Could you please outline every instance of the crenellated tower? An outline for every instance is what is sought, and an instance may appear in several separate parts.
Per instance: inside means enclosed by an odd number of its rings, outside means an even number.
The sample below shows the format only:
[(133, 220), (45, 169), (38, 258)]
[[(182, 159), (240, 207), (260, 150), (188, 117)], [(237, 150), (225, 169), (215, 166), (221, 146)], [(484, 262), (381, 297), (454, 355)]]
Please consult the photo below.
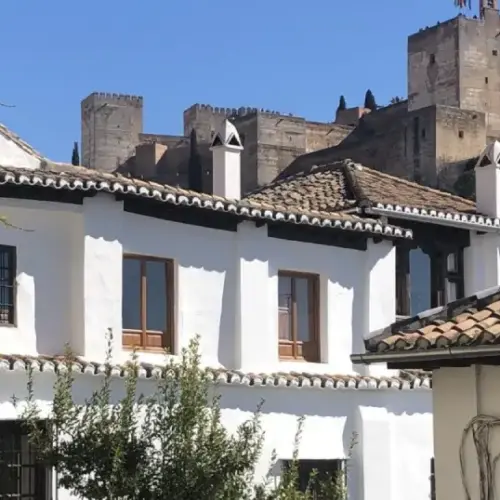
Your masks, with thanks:
[(139, 96), (94, 92), (81, 102), (82, 166), (103, 171), (113, 171), (133, 154), (135, 148), (139, 143), (139, 137), (143, 129), (143, 98)]

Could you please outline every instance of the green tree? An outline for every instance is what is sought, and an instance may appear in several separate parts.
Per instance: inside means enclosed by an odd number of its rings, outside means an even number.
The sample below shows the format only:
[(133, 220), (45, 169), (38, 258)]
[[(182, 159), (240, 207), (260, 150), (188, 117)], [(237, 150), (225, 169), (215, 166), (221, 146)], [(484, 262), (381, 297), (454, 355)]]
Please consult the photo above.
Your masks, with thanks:
[[(256, 485), (253, 477), (255, 465), (259, 458), (264, 436), (261, 427), (259, 405), (252, 418), (240, 425), (233, 434), (221, 424), (221, 410), (218, 397), (212, 395), (214, 385), (206, 370), (200, 366), (198, 338), (182, 351), (180, 360), (166, 363), (157, 379), (147, 385), (153, 390), (146, 396), (138, 394), (138, 365), (136, 355), (124, 367), (125, 394), (118, 402), (111, 386), (116, 386), (112, 378), (111, 349), (107, 352), (104, 377), (99, 387), (85, 403), (74, 401), (75, 358), (70, 351), (66, 353), (56, 374), (53, 403), (49, 416), (42, 413), (35, 398), (33, 369), (28, 369), (28, 400), (22, 415), (37, 456), (57, 471), (59, 487), (63, 487), (79, 498), (97, 500), (262, 500), (313, 500), (312, 489), (304, 494), (297, 490), (296, 451), (290, 470), (286, 471), (278, 487), (272, 488), (265, 481)], [(327, 494), (325, 500), (345, 499), (345, 483), (336, 477), (318, 481), (312, 476), (311, 485)], [(297, 440), (297, 448), (302, 426), (301, 419)]]
[(404, 98), (397, 96), (390, 98), (390, 103), (391, 105), (399, 103), (405, 100), (404, 99)]
[(364, 107), (371, 110), (371, 111), (375, 111), (377, 108), (377, 106), (375, 98), (371, 90), (369, 89), (368, 89), (365, 95)]
[(339, 104), (337, 109), (337, 113), (339, 111), (345, 110), (347, 108), (346, 101), (344, 95), (341, 95), (339, 99)]
[(71, 161), (72, 165), (77, 166), (81, 165), (80, 164), (79, 151), (78, 145), (78, 141), (77, 143), (75, 140), (73, 148)]

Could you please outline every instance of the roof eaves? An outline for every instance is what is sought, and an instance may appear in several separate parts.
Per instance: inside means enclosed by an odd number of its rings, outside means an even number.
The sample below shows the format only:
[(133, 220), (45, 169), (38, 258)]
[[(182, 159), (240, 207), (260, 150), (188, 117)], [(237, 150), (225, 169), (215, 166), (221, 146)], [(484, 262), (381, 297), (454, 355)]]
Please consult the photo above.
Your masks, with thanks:
[(337, 217), (276, 210), (265, 207), (261, 208), (253, 207), (240, 201), (205, 195), (180, 189), (176, 193), (176, 188), (150, 183), (137, 185), (134, 180), (117, 175), (113, 176), (108, 175), (105, 180), (98, 177), (94, 179), (72, 178), (64, 177), (64, 172), (50, 172), (45, 170), (25, 171), (19, 171), (14, 168), (0, 173), (0, 185), (8, 184), (36, 186), (55, 189), (77, 190), (91, 192), (103, 192), (128, 195), (151, 199), (180, 206), (184, 205), (231, 213), (241, 217), (314, 226), (373, 234), (391, 238), (412, 239), (412, 231), (388, 224), (383, 224), (377, 221), (347, 220)]
[(426, 222), (435, 224), (479, 231), (492, 232), (500, 232), (500, 219), (488, 217), (476, 214), (469, 214), (457, 212), (449, 212), (433, 209), (426, 209), (407, 206), (377, 203), (375, 206), (367, 208), (365, 212), (370, 215), (380, 216), (384, 216), (419, 222)]
[[(354, 374), (338, 375), (332, 375), (309, 373), (251, 373), (217, 368), (207, 368), (207, 375), (211, 381), (217, 384), (223, 384), (253, 387), (317, 389), (346, 390), (385, 390), (389, 389), (403, 390), (430, 389), (432, 382), (430, 373), (423, 372), (412, 374), (403, 371), (400, 376), (386, 377), (363, 376)], [(34, 357), (14, 355), (0, 355), (0, 372), (13, 371), (25, 371), (31, 367), (34, 371), (53, 373), (67, 365), (67, 361), (62, 358)], [(77, 358), (73, 363), (72, 368), (75, 373), (97, 376), (104, 374), (107, 366), (103, 363), (87, 362)], [(165, 376), (165, 368), (145, 363), (139, 365), (139, 378), (144, 379), (157, 379)], [(128, 372), (125, 365), (113, 365), (111, 368), (113, 377), (125, 378)]]

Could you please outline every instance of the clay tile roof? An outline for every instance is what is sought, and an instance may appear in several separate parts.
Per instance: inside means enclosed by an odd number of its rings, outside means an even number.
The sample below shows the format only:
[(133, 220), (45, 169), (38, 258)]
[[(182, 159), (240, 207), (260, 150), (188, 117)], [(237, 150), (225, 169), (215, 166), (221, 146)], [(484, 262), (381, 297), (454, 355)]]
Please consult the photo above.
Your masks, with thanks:
[(449, 193), (428, 187), (397, 177), (393, 176), (365, 167), (358, 168), (354, 165), (350, 165), (349, 168), (355, 178), (360, 196), (374, 204), (407, 206), (429, 210), (439, 210), (452, 213), (474, 213), (476, 207), (475, 202)]
[(306, 204), (283, 204), (278, 197), (275, 201), (271, 198), (266, 201), (253, 198), (234, 200), (150, 181), (124, 176), (117, 173), (107, 173), (86, 168), (43, 160), (40, 169), (28, 169), (0, 166), (0, 185), (10, 184), (14, 185), (37, 186), (50, 189), (95, 192), (105, 192), (138, 197), (176, 205), (192, 206), (210, 210), (229, 213), (241, 218), (259, 219), (309, 225), (378, 235), (390, 238), (412, 238), (412, 232), (389, 224), (383, 223), (374, 218), (368, 218), (341, 212), (318, 211)]
[(446, 192), (431, 188), (368, 168), (349, 160), (345, 159), (318, 166), (313, 166), (304, 171), (285, 176), (281, 175), (272, 183), (250, 194), (247, 199), (266, 204), (271, 200), (289, 206), (299, 205), (314, 210), (346, 213), (356, 208), (370, 216), (386, 216), (396, 218), (410, 214), (423, 221), (440, 223), (444, 218), (448, 221), (500, 228), (500, 220), (477, 214), (475, 202)]
[[(239, 371), (219, 368), (207, 368), (207, 375), (214, 383), (256, 387), (285, 388), (324, 389), (343, 390), (347, 389), (364, 390), (381, 390), (392, 389), (403, 390), (431, 388), (431, 373), (420, 370), (403, 370), (390, 377), (363, 376), (355, 374), (322, 374), (297, 372), (259, 373), (247, 373)], [(61, 356), (50, 357), (46, 356), (29, 356), (0, 354), (0, 371), (24, 371), (31, 367), (34, 371), (45, 372), (55, 372), (60, 367), (68, 366), (68, 362)], [(99, 375), (105, 372), (107, 366), (103, 363), (89, 362), (79, 358), (75, 358), (72, 365), (74, 372), (90, 375)], [(165, 367), (142, 363), (139, 366), (139, 377), (147, 379), (161, 378), (165, 376)], [(111, 365), (113, 375), (122, 378), (127, 376), (128, 372), (125, 365)]]
[(466, 298), (458, 300), (445, 306), (426, 311), (414, 317), (397, 322), (366, 342), (366, 347), (369, 352), (376, 353), (420, 351), (428, 351), (442, 348), (476, 346), (500, 344), (500, 287), (496, 287)]

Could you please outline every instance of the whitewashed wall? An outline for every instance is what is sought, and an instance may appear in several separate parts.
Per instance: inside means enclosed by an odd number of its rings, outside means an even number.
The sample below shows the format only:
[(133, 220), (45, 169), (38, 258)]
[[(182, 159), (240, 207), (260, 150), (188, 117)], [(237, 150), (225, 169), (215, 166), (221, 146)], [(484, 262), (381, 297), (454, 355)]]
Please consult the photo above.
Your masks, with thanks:
[[(0, 226), (0, 242), (17, 246), (18, 258), (17, 308), (18, 327), (4, 328), (5, 334), (0, 337), (0, 351), (9, 353), (59, 354), (65, 341), (70, 341), (77, 352), (89, 360), (102, 361), (105, 351), (105, 333), (109, 327), (115, 332), (115, 353), (118, 362), (125, 354), (121, 348), (122, 253), (134, 253), (174, 259), (176, 270), (176, 349), (188, 344), (190, 336), (200, 334), (204, 363), (251, 371), (285, 371), (289, 370), (331, 373), (354, 373), (349, 354), (363, 349), (363, 340), (369, 333), (394, 321), (394, 281), (395, 253), (391, 242), (369, 243), (367, 252), (270, 238), (265, 227), (257, 228), (251, 223), (242, 223), (235, 233), (166, 221), (124, 212), (122, 203), (107, 194), (85, 199), (83, 206), (22, 200), (1, 200), (0, 210), (17, 229)], [(296, 270), (320, 274), (321, 363), (278, 362), (278, 270)], [(143, 361), (161, 360), (161, 354), (140, 354)]]
[[(280, 460), (291, 459), (298, 416), (306, 416), (299, 452), (299, 459), (327, 459), (346, 458), (354, 431), (358, 434), (358, 443), (354, 448), (349, 471), (350, 500), (427, 500), (430, 492), (429, 474), (432, 451), (432, 422), (430, 390), (422, 389), (397, 391), (393, 390), (341, 390), (325, 389), (261, 388), (236, 385), (225, 385), (218, 388), (222, 397), (222, 421), (231, 431), (251, 417), (261, 399), (265, 400), (262, 419), (263, 429), (266, 433), (266, 441), (256, 471), (256, 479), (260, 479), (267, 473), (273, 450)], [(3, 381), (0, 385), (0, 419), (15, 419), (21, 410), (13, 407), (11, 399), (14, 394), (20, 401), (26, 397), (26, 376), (24, 371), (4, 371), (1, 375)], [(52, 398), (53, 375), (42, 373), (35, 377), (35, 393), (41, 407), (47, 410)], [(86, 375), (78, 377), (75, 387), (76, 401), (82, 401), (97, 387), (100, 377)], [(140, 392), (148, 392), (154, 382), (145, 381), (139, 384)], [(118, 398), (123, 395), (122, 382), (118, 380), (113, 394)], [(59, 500), (71, 499), (67, 491), (59, 491)], [(274, 468), (272, 475), (279, 476), (279, 465)]]
[[(21, 200), (0, 199), (0, 213), (23, 230), (0, 227), (0, 242), (18, 247), (17, 327), (0, 329), (0, 352), (6, 354), (59, 354), (65, 341), (69, 341), (80, 355), (95, 362), (104, 360), (105, 332), (110, 327), (116, 334), (115, 357), (119, 363), (129, 355), (121, 349), (122, 256), (125, 251), (175, 259), (177, 279), (177, 347), (186, 346), (192, 334), (201, 334), (203, 363), (254, 372), (297, 371), (348, 375), (367, 368), (351, 366), (350, 353), (363, 351), (363, 340), (373, 331), (394, 321), (394, 285), (395, 253), (391, 242), (370, 243), (366, 252), (267, 238), (266, 230), (249, 223), (241, 224), (236, 232), (227, 232), (155, 219), (123, 212), (123, 205), (105, 194), (86, 199), (82, 206)], [(429, 462), (432, 455), (432, 434), (431, 395), (429, 390), (357, 390), (261, 388), (233, 385), (223, 388), (223, 421), (231, 428), (249, 416), (263, 396), (266, 401), (264, 420), (267, 439), (260, 470), (266, 469), (273, 448), (281, 459), (289, 459), (298, 416), (307, 415), (301, 451), (301, 458), (344, 458), (353, 430), (361, 436), (355, 451), (351, 487), (353, 500), (427, 500), (429, 489)], [(321, 274), (321, 363), (278, 362), (277, 273), (280, 269), (307, 271)], [(0, 376), (9, 378), (8, 384), (0, 384), (0, 418), (12, 418), (11, 395), (24, 389), (16, 374), (7, 371)], [(140, 361), (162, 362), (162, 355), (144, 353)], [(50, 385), (38, 393), (41, 400), (50, 400)], [(384, 366), (369, 368), (371, 373), (387, 373)]]

